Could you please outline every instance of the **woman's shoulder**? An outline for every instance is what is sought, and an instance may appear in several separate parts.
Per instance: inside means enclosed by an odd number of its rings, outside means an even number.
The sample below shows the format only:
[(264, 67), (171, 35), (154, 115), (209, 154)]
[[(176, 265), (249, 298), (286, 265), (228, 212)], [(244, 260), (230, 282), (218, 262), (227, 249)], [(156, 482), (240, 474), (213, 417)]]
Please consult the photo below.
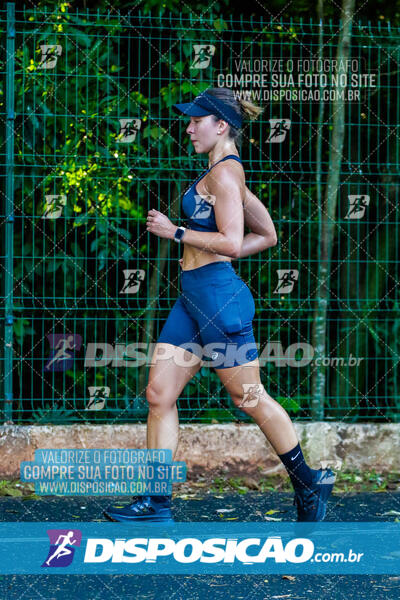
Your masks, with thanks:
[(232, 157), (227, 157), (227, 158), (217, 163), (211, 168), (210, 173), (215, 172), (221, 173), (225, 172), (239, 172), (237, 173), (243, 172), (243, 166), (241, 160), (238, 160)]
[(225, 160), (220, 162), (214, 166), (206, 176), (207, 178), (211, 179), (215, 177), (219, 179), (232, 178), (240, 180), (240, 179), (244, 178), (244, 171), (242, 163), (232, 158), (228, 158)]
[(245, 187), (245, 176), (242, 164), (237, 161), (229, 159), (218, 164), (208, 173), (204, 179), (204, 186), (203, 191), (205, 193), (217, 196), (219, 191), (221, 190), (221, 186), (226, 186), (227, 189), (232, 189), (239, 188), (243, 194), (244, 193)]

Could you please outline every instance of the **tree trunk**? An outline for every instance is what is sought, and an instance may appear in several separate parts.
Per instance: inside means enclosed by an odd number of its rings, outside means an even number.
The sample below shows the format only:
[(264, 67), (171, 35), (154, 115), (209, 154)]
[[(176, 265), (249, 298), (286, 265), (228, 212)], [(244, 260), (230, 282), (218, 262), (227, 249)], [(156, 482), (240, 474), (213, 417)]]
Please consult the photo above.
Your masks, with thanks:
[[(323, 359), (326, 355), (326, 344), (327, 312), (329, 297), (330, 262), (334, 237), (334, 231), (338, 191), (345, 130), (345, 109), (344, 100), (340, 98), (341, 84), (338, 76), (337, 97), (333, 102), (333, 125), (331, 146), (330, 150), (328, 178), (323, 208), (321, 218), (321, 225), (319, 242), (320, 250), (320, 257), (318, 265), (318, 275), (316, 295), (317, 306), (314, 314), (312, 334), (312, 342), (315, 358)], [(351, 25), (354, 13), (355, 0), (343, 0), (341, 16), (342, 25), (336, 57), (339, 65), (344, 65), (345, 69), (339, 69), (337, 74), (347, 73), (346, 62), (349, 55), (351, 32)], [(312, 375), (312, 404), (311, 415), (313, 420), (322, 420), (324, 416), (324, 406), (326, 375), (326, 367), (321, 365), (316, 367)]]

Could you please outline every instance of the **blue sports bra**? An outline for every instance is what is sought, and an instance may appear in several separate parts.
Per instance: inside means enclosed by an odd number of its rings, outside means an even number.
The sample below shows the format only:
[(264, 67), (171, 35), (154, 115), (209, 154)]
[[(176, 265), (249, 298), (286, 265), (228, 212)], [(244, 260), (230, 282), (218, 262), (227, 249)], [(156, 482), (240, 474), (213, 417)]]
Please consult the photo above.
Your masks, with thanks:
[(231, 158), (241, 162), (241, 159), (235, 155), (228, 155), (218, 161), (197, 178), (183, 196), (182, 201), (182, 209), (187, 218), (185, 225), (189, 229), (200, 231), (207, 231), (216, 232), (218, 229), (215, 218), (214, 208), (210, 197), (204, 197), (199, 195), (196, 189), (196, 184), (216, 165), (223, 161)]

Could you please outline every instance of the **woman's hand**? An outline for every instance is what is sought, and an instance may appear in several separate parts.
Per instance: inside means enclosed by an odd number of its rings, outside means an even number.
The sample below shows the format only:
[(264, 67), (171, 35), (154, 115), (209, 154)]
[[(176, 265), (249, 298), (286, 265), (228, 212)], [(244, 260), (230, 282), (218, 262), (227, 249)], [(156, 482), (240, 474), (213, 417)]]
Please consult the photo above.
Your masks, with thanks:
[(181, 269), (183, 266), (183, 258), (180, 258), (178, 262), (179, 262)]
[(172, 223), (168, 217), (155, 209), (151, 209), (148, 213), (147, 220), (147, 230), (156, 235), (162, 238), (173, 239), (177, 226)]

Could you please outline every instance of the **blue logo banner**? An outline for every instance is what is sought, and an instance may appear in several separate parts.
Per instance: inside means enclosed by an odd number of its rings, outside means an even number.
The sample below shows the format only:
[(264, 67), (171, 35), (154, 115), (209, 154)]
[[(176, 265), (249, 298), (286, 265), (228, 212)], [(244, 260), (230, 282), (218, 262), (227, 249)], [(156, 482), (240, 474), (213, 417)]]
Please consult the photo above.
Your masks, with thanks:
[(0, 574), (7, 574), (121, 574), (356, 574), (400, 574), (400, 524), (383, 522), (296, 523), (258, 523), (184, 522), (168, 524), (156, 523), (131, 524), (127, 523), (59, 522), (2, 522), (0, 526)]

